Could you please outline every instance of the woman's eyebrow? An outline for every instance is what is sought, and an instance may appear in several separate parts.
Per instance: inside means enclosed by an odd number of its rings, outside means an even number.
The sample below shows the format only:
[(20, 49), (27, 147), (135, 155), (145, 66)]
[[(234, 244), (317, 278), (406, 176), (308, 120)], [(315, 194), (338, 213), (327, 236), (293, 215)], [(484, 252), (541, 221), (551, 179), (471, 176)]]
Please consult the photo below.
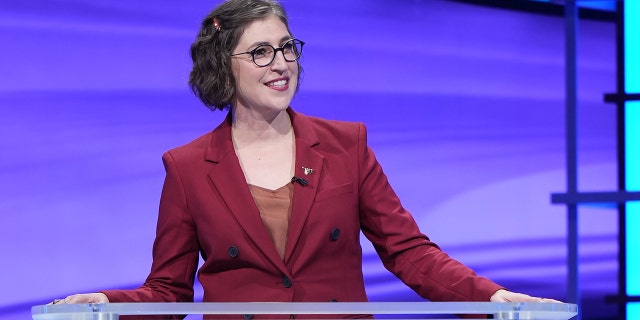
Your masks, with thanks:
[(283, 36), (280, 40), (280, 42), (281, 44), (289, 40), (291, 40), (294, 38), (290, 35), (285, 35), (287, 36)]
[[(258, 47), (256, 46), (265, 45), (270, 45), (272, 44), (266, 41), (257, 41), (250, 45), (249, 48)], [(289, 40), (294, 39), (289, 35), (282, 37), (279, 42), (281, 44)]]

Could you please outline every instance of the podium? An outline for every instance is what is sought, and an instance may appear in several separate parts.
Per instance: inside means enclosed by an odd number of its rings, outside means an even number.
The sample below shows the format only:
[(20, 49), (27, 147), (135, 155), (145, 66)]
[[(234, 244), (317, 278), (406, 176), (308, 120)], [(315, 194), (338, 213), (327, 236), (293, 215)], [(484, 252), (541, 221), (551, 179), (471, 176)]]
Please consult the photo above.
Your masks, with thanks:
[(290, 303), (280, 302), (255, 302), (235, 303), (198, 302), (194, 303), (119, 303), (40, 305), (31, 307), (33, 320), (117, 320), (121, 316), (136, 315), (138, 320), (147, 316), (170, 315), (214, 315), (219, 318), (236, 319), (248, 318), (266, 316), (270, 318), (289, 319), (291, 315), (307, 319), (321, 319), (337, 315), (371, 315), (386, 319), (435, 319), (451, 319), (458, 315), (466, 315), (465, 318), (486, 319), (488, 315), (495, 319), (515, 319), (552, 320), (569, 319), (576, 315), (578, 310), (577, 305), (562, 303), (507, 303), (485, 302), (294, 302)]

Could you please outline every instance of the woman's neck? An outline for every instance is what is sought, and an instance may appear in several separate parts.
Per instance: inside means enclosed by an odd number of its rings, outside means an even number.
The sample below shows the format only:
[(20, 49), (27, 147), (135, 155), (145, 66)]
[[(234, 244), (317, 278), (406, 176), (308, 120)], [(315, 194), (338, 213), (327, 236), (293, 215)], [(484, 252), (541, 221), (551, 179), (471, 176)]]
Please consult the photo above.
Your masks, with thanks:
[(272, 141), (289, 138), (293, 132), (292, 127), (291, 120), (288, 113), (284, 110), (268, 114), (263, 114), (249, 111), (232, 109), (232, 132), (235, 143), (248, 143), (268, 140)]

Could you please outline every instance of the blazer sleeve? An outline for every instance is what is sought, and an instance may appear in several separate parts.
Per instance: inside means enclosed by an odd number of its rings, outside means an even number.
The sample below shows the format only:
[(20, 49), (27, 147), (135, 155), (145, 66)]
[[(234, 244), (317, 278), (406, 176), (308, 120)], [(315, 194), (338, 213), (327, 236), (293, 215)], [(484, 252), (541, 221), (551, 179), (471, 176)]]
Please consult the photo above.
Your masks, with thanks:
[(411, 215), (402, 205), (389, 183), (373, 152), (367, 145), (366, 128), (361, 124), (358, 134), (359, 200), (361, 227), (365, 236), (370, 240), (386, 268), (422, 297), (434, 301), (489, 301), (492, 294), (503, 287), (487, 279), (479, 276), (472, 270), (449, 256), (419, 230), (417, 224)]
[(143, 285), (136, 289), (130, 290), (109, 290), (101, 291), (108, 296), (110, 302), (192, 302), (194, 278), (197, 267), (199, 250), (195, 224), (190, 214), (183, 184), (178, 167), (173, 155), (169, 152), (162, 155), (166, 173), (160, 202), (155, 241), (153, 247), (153, 261), (150, 273)]

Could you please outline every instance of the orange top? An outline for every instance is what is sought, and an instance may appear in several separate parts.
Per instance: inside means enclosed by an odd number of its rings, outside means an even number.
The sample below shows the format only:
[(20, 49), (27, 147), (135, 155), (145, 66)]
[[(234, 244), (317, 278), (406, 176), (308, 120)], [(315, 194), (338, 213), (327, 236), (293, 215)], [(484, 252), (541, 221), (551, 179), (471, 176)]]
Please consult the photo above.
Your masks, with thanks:
[(267, 189), (259, 186), (249, 185), (250, 191), (259, 210), (264, 225), (272, 239), (276, 249), (282, 259), (284, 258), (288, 229), (291, 212), (291, 203), (293, 192), (293, 183), (287, 183), (286, 185), (274, 190)]

